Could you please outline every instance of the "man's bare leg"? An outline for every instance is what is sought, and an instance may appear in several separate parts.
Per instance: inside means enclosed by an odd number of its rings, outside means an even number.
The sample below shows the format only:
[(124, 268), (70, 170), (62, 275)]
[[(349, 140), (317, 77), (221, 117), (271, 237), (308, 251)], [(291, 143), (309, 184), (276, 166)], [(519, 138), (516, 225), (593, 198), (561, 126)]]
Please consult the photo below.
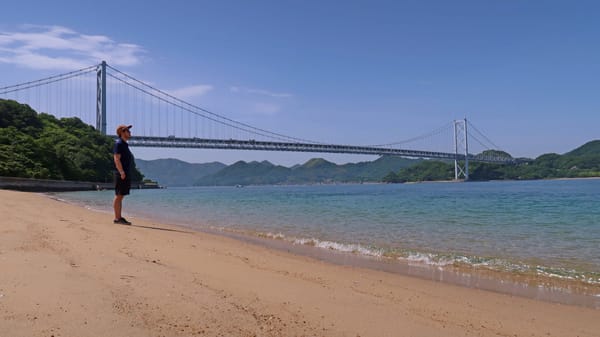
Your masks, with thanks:
[(115, 195), (115, 197), (113, 203), (114, 212), (115, 216), (115, 220), (117, 220), (121, 219), (122, 215), (121, 213), (122, 211), (122, 203), (124, 196), (125, 195)]

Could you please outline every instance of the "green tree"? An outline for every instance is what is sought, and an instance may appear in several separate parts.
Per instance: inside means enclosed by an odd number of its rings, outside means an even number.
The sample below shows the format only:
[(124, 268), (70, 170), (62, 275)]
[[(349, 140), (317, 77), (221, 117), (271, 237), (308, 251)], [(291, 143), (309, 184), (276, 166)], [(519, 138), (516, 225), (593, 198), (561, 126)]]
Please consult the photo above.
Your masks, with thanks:
[[(9, 100), (0, 100), (0, 175), (4, 176), (102, 182), (107, 182), (113, 179), (113, 163), (112, 150), (115, 139), (103, 135), (77, 118), (66, 118), (58, 119), (51, 115), (45, 114), (38, 114), (28, 106)], [(132, 177), (132, 181), (142, 181), (143, 175), (135, 168)]]

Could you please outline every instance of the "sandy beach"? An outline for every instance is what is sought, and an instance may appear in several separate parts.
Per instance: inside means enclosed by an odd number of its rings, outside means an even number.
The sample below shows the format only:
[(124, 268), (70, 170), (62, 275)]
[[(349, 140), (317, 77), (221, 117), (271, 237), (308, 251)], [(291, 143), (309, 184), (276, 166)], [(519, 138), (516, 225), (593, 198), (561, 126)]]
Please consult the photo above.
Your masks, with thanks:
[(0, 190), (0, 337), (38, 336), (363, 336), (600, 336), (600, 310), (552, 303), (452, 285), (369, 269), (337, 265), (217, 235), (192, 231), (147, 220), (132, 219), (134, 226), (114, 225), (110, 214), (96, 212), (55, 200), (40, 194)]

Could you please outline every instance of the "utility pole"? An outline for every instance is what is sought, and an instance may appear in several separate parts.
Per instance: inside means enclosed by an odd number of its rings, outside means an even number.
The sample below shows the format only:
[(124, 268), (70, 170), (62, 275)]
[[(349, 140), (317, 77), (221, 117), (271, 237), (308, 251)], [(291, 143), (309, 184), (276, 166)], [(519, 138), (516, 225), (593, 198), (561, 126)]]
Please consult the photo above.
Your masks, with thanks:
[(100, 131), (103, 135), (107, 135), (106, 127), (107, 129), (106, 112), (106, 62), (102, 60), (102, 63), (98, 66), (97, 71), (97, 91), (96, 114), (96, 129)]

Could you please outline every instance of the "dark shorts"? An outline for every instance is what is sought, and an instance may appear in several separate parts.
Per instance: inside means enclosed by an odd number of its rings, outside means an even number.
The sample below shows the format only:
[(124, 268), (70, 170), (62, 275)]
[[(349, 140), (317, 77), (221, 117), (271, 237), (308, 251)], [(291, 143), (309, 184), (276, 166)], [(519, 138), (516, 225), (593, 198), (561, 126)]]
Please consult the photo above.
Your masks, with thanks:
[(131, 185), (131, 181), (128, 175), (126, 178), (122, 180), (119, 173), (115, 173), (115, 195), (129, 195), (130, 193)]

